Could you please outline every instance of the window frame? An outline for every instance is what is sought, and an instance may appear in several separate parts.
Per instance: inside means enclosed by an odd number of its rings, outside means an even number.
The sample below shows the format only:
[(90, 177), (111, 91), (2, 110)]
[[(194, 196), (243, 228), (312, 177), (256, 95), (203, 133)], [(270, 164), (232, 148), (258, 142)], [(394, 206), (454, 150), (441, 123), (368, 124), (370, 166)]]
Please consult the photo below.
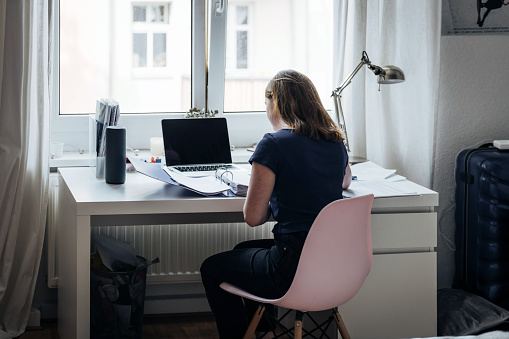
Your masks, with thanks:
[[(247, 112), (223, 113), (224, 76), (225, 72), (226, 20), (227, 6), (222, 16), (216, 16), (215, 8), (219, 6), (219, 0), (191, 0), (191, 34), (192, 38), (191, 69), (191, 106), (200, 108), (217, 109), (220, 115), (228, 119), (229, 134), (231, 144), (236, 147), (250, 147), (261, 139), (265, 133), (273, 130), (268, 120), (265, 112)], [(88, 152), (89, 148), (89, 125), (90, 115), (86, 114), (66, 115), (60, 115), (59, 52), (59, 9), (61, 0), (52, 2), (55, 15), (54, 21), (52, 55), (52, 72), (50, 82), (51, 93), (50, 104), (50, 140), (64, 142), (64, 151), (69, 152), (81, 150)], [(186, 112), (180, 113), (134, 113), (121, 115), (120, 124), (127, 129), (127, 146), (134, 149), (150, 149), (150, 137), (162, 136), (161, 125), (161, 119), (169, 119), (182, 118)], [(206, 74), (207, 66), (207, 49), (209, 49), (209, 72)], [(206, 43), (209, 35), (215, 44)], [(140, 4), (144, 0), (132, 1)], [(207, 19), (207, 9), (209, 14)]]

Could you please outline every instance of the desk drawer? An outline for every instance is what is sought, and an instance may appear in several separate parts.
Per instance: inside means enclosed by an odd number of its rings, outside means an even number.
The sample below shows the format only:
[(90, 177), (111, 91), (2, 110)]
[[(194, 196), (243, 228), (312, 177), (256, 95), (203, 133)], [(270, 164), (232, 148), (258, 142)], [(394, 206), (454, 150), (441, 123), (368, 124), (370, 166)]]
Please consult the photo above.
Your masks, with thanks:
[(437, 213), (398, 213), (396, 214), (371, 214), (371, 225), (373, 249), (385, 249), (437, 247)]
[(436, 264), (436, 253), (432, 252), (425, 253), (414, 253), (384, 254), (374, 256), (372, 268), (365, 282), (358, 293), (347, 303), (339, 307), (339, 311), (352, 338), (359, 339), (374, 339), (419, 338), (435, 337), (437, 333)]

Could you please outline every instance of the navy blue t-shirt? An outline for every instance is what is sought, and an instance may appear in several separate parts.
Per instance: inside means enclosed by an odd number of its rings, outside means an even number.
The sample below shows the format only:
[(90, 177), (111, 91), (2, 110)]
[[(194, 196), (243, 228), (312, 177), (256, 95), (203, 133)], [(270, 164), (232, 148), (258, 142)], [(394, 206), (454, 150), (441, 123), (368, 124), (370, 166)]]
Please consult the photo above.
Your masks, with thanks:
[(332, 142), (321, 139), (315, 140), (289, 129), (283, 129), (273, 133), (266, 133), (248, 162), (256, 162), (269, 168), (276, 174), (275, 186), (270, 200), (270, 204), (274, 218), (277, 222), (273, 230), (274, 234), (308, 231), (319, 212), (328, 204), (333, 201), (342, 198), (342, 185), (346, 167), (348, 163), (348, 155), (345, 145), (341, 142)]

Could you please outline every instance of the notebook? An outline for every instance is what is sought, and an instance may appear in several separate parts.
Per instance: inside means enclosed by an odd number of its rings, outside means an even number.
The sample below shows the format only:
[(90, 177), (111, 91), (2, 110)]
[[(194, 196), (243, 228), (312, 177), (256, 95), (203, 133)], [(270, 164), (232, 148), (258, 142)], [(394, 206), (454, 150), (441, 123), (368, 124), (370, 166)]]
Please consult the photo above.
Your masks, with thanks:
[(226, 118), (186, 118), (184, 119), (162, 119), (162, 127), (165, 156), (165, 164), (164, 169), (171, 175), (172, 172), (187, 176), (196, 177), (211, 175), (215, 175), (217, 169), (225, 169), (237, 171), (248, 171), (232, 163), (231, 153)]

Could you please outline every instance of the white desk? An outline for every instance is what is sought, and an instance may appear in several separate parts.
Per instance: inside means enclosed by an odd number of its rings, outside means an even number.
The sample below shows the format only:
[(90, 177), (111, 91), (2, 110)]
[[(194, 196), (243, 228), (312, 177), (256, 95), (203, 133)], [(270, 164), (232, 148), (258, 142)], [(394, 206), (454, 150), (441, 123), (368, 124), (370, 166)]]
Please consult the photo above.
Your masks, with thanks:
[[(102, 180), (96, 179), (90, 168), (64, 168), (59, 170), (61, 181), (59, 185), (58, 240), (58, 261), (59, 273), (58, 318), (59, 334), (61, 338), (88, 338), (90, 333), (90, 298), (89, 279), (90, 233), (91, 227), (104, 225), (238, 222), (243, 220), (242, 211), (244, 201), (243, 197), (223, 198), (202, 197), (186, 190), (154, 180), (137, 173), (127, 174), (125, 185), (108, 185)], [(353, 338), (380, 338), (423, 337), (436, 335), (436, 254), (434, 250), (436, 244), (437, 218), (434, 209), (438, 204), (438, 194), (408, 181), (409, 187), (420, 196), (396, 197), (375, 199), (372, 210), (372, 234), (374, 254), (372, 270), (360, 292), (349, 302), (341, 307), (340, 311)]]

